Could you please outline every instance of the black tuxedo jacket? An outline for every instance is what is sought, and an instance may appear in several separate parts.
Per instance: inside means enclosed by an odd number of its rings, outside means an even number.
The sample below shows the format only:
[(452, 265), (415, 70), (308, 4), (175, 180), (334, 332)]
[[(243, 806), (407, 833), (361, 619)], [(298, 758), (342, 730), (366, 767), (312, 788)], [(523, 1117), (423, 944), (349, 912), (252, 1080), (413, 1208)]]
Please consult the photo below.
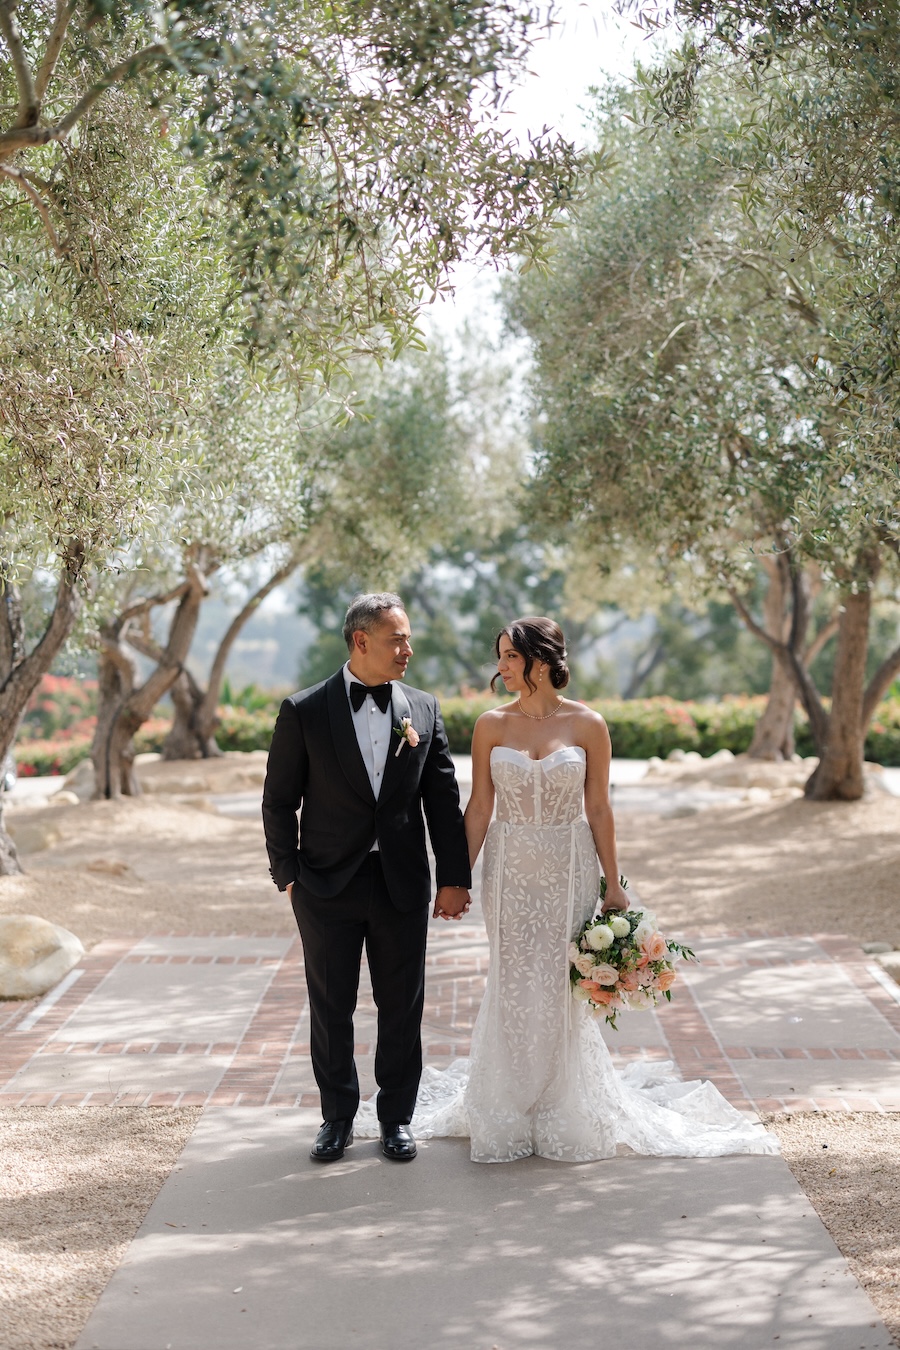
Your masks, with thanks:
[(403, 911), (431, 902), (431, 885), (424, 830), (423, 810), (436, 860), (437, 885), (470, 886), (471, 875), (455, 773), (437, 700), (423, 691), (393, 683), (393, 726), (399, 730), (400, 717), (409, 716), (419, 739), (415, 749), (398, 736), (392, 737), (378, 798), (374, 796), (358, 744), (343, 674), (341, 669), (323, 683), (285, 698), (278, 715), (269, 754), (262, 807), (271, 875), (281, 891), (296, 880), (316, 897), (331, 898), (346, 887), (377, 839), (386, 883), (393, 904)]

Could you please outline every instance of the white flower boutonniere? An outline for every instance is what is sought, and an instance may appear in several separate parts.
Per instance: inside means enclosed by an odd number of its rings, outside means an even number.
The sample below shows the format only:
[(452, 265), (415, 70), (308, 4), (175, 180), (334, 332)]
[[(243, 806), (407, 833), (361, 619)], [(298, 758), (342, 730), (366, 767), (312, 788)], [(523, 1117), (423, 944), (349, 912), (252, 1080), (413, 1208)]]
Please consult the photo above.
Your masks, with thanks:
[(412, 725), (411, 718), (407, 716), (401, 718), (399, 727), (394, 729), (395, 733), (400, 737), (400, 742), (395, 753), (395, 757), (398, 757), (402, 750), (405, 742), (409, 744), (410, 748), (415, 748), (419, 742), (419, 735)]

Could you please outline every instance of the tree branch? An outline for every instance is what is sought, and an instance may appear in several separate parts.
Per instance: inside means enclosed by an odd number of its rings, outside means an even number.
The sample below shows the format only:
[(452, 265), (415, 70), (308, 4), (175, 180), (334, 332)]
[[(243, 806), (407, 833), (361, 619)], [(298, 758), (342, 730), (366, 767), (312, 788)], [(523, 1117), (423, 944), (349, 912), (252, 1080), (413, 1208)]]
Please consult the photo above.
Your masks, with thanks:
[(808, 668), (835, 634), (839, 631), (839, 617), (836, 613), (823, 625), (807, 648), (804, 654), (804, 663)]
[(130, 620), (146, 613), (152, 608), (163, 605), (182, 596), (189, 586), (189, 581), (183, 581), (166, 593), (144, 598), (125, 609), (119, 616), (119, 624), (120, 628)]
[(134, 633), (126, 631), (122, 640), (143, 656), (153, 661), (159, 665), (165, 661), (165, 652), (159, 644), (145, 633)]
[(220, 643), (211, 667), (206, 694), (203, 699), (202, 714), (212, 717), (217, 707), (226, 663), (232, 647), (241, 630), (265, 598), (294, 572), (299, 564), (299, 557), (293, 553), (247, 601), (228, 627)]
[(0, 29), (8, 47), (15, 75), (19, 96), (18, 112), (15, 127), (22, 128), (33, 126), (38, 120), (39, 102), (30, 67), (18, 24), (15, 18), (15, 0), (0, 0)]
[(25, 632), (21, 601), (18, 589), (11, 581), (5, 580), (0, 601), (0, 674), (4, 678), (20, 663), (26, 652)]
[(793, 644), (802, 640), (803, 629), (797, 622), (798, 604), (802, 615), (805, 606), (802, 590), (802, 576), (799, 583), (792, 566), (791, 575), (793, 610), (791, 629), (791, 637), (788, 642), (780, 641), (771, 635), (755, 620), (740, 596), (732, 586), (725, 586), (739, 615), (751, 633), (767, 644), (792, 679), (808, 717), (814, 740), (818, 749), (823, 746), (827, 727), (827, 717), (815, 684)]
[(10, 166), (0, 163), (0, 173), (14, 181), (19, 188), (32, 202), (41, 217), (55, 254), (61, 258), (65, 256), (65, 252), (57, 235), (51, 220), (48, 206), (28, 181), (21, 171)]
[(56, 0), (56, 15), (44, 56), (36, 76), (35, 89), (39, 112), (58, 60), (70, 20), (75, 11), (77, 0)]
[(51, 126), (38, 127), (34, 125), (17, 127), (0, 133), (0, 153), (7, 156), (16, 150), (63, 141), (75, 125), (110, 87), (123, 81), (142, 67), (169, 57), (165, 45), (157, 43), (141, 49), (106, 72), (100, 79), (74, 106), (67, 115)]
[(862, 713), (862, 727), (866, 731), (878, 706), (894, 679), (900, 671), (900, 645), (882, 663), (873, 675), (864, 693)]

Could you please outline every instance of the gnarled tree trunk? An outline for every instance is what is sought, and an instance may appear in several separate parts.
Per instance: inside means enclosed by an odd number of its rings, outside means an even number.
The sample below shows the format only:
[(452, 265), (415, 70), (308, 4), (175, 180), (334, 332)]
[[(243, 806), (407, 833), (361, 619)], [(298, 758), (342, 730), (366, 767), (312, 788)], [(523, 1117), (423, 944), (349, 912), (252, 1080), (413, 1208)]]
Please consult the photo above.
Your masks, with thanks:
[[(156, 704), (169, 691), (181, 672), (195, 633), (201, 605), (208, 591), (206, 577), (199, 565), (191, 564), (186, 580), (173, 592), (139, 602), (107, 625), (103, 653), (105, 683), (101, 688), (101, 704), (92, 752), (95, 774), (95, 797), (106, 798), (139, 795), (140, 786), (134, 771), (134, 734), (151, 715)], [(146, 620), (153, 608), (177, 597), (178, 601), (165, 648), (158, 647), (147, 632), (141, 637), (129, 629), (139, 616)], [(136, 665), (124, 649), (125, 642), (157, 661), (156, 667), (141, 686), (136, 684)]]
[[(73, 630), (82, 604), (78, 586), (85, 560), (84, 548), (79, 540), (68, 542), (63, 556), (54, 605), (42, 636), (31, 651), (27, 652), (20, 600), (16, 587), (9, 583), (4, 586), (0, 606), (0, 764), (13, 749), (23, 713), (30, 698)], [(0, 809), (0, 875), (17, 875), (23, 872), (12, 840), (3, 828), (2, 809)]]
[[(778, 761), (790, 759), (794, 750), (794, 731), (793, 727), (796, 692), (794, 682), (790, 674), (777, 659), (773, 659), (769, 692), (766, 707), (755, 728), (748, 755), (759, 760)], [(790, 579), (783, 553), (760, 560), (769, 580), (763, 602), (763, 623), (766, 631), (776, 636), (782, 642), (788, 639), (790, 627), (789, 609)]]
[(227, 661), (235, 640), (264, 599), (296, 570), (300, 557), (294, 552), (252, 595), (230, 624), (219, 646), (211, 667), (205, 693), (187, 669), (181, 671), (170, 692), (175, 710), (173, 726), (163, 746), (163, 757), (168, 760), (206, 758), (220, 756), (222, 752), (216, 742), (215, 733), (219, 723), (218, 708)]
[(794, 753), (794, 712), (796, 701), (796, 688), (793, 680), (779, 661), (773, 660), (772, 673), (766, 706), (755, 727), (748, 753), (748, 757), (769, 761), (788, 761)]
[(173, 725), (164, 742), (162, 753), (164, 760), (178, 760), (219, 757), (223, 754), (215, 741), (215, 733), (218, 717), (210, 725), (203, 717), (205, 698), (204, 692), (189, 670), (185, 668), (179, 674), (170, 691), (174, 712)]
[(871, 589), (866, 588), (846, 596), (839, 624), (838, 642), (832, 692), (832, 702), (819, 764), (806, 784), (804, 794), (809, 800), (858, 800), (863, 794), (864, 745), (866, 728), (863, 722), (863, 707), (865, 692), (865, 673), (871, 610)]

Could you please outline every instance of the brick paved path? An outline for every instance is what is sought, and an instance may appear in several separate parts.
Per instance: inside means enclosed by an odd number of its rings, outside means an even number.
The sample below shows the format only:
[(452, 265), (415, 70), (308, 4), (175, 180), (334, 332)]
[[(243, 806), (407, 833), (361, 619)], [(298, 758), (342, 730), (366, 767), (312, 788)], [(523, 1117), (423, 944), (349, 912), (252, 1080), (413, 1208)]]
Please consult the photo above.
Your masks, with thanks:
[[(100, 943), (47, 1001), (0, 1005), (0, 1104), (261, 1105), (317, 1106), (318, 1100), (308, 1058), (308, 1024), (300, 942), (280, 935), (169, 934)], [(616, 1058), (672, 1059), (684, 1078), (709, 1077), (734, 1104), (765, 1110), (897, 1110), (900, 1106), (900, 989), (879, 981), (880, 970), (847, 940), (826, 935), (800, 936), (744, 933), (694, 940), (701, 961), (676, 987), (674, 1000), (659, 1013), (626, 1015), (607, 1037)], [(468, 923), (431, 925), (423, 1041), (428, 1062), (441, 1066), (468, 1052), (472, 1027), (484, 986), (488, 947), (483, 926), (475, 912)], [(375, 1011), (365, 976), (356, 1021), (362, 1091), (373, 1091)]]

